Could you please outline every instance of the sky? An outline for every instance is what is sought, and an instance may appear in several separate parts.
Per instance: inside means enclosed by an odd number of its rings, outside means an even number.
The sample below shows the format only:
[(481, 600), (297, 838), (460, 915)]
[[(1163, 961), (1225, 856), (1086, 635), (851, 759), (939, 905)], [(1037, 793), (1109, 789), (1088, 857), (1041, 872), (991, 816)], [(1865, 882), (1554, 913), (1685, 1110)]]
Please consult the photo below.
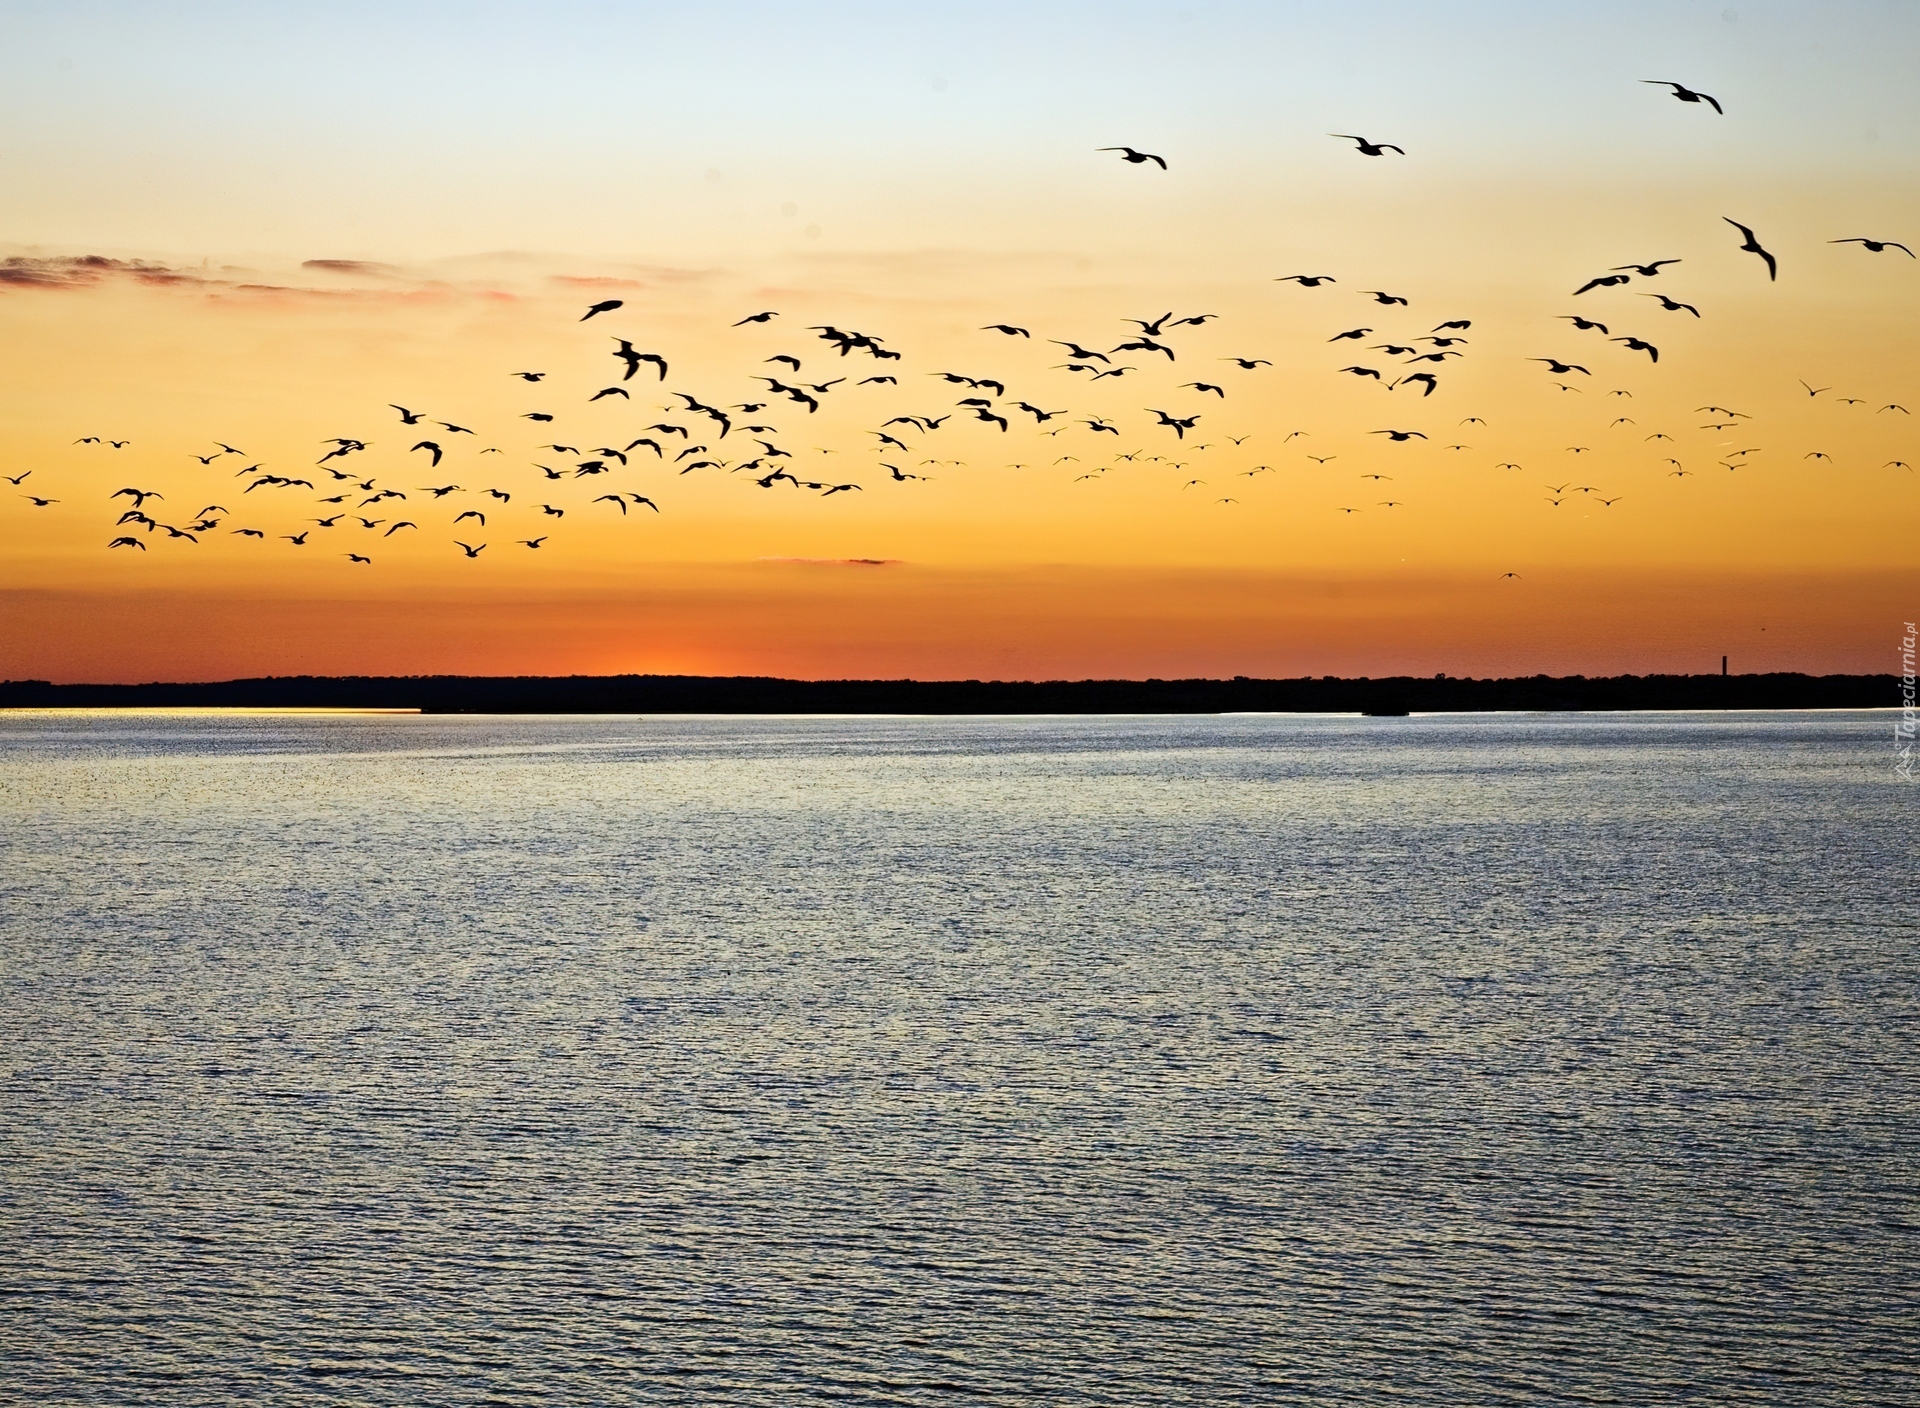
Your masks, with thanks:
[[(1920, 240), (1920, 11), (1909, 5), (1395, 4), (653, 5), (0, 4), (0, 473), (0, 580), (0, 677), (111, 681), (308, 673), (763, 673), (805, 677), (1003, 678), (1580, 673), (1890, 669), (1920, 589), (1920, 386), (1913, 338), (1920, 260), (1835, 239)], [(820, 326), (867, 333), (894, 359), (822, 340)], [(618, 339), (665, 358), (624, 381)], [(1579, 293), (1592, 278), (1656, 259), (1679, 262)], [(1748, 224), (1779, 263), (1775, 280), (1727, 219)], [(1684, 103), (1650, 79), (1676, 80), (1722, 104)], [(818, 391), (816, 411), (755, 377)], [(1405, 148), (1368, 157), (1337, 132)]]

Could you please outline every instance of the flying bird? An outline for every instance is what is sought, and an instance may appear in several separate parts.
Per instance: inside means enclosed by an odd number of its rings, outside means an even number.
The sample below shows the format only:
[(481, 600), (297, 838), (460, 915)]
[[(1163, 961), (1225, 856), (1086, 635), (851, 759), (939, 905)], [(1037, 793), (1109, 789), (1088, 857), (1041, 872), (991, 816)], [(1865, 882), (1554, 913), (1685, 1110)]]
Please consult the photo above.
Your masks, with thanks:
[(1573, 296), (1577, 296), (1595, 288), (1617, 286), (1630, 282), (1631, 276), (1627, 274), (1610, 274), (1593, 278), (1575, 291)]
[(775, 311), (764, 311), (759, 313), (746, 316), (731, 326), (737, 327), (751, 323), (756, 324), (763, 324), (779, 315)]
[(1362, 291), (1370, 294), (1379, 304), (1408, 306), (1408, 299), (1380, 291)]
[(980, 330), (990, 330), (997, 331), (1010, 336), (1015, 335), (1030, 338), (1031, 334), (1027, 329), (1003, 323), (983, 326)]
[(1669, 86), (1672, 90), (1672, 96), (1683, 102), (1696, 104), (1704, 102), (1713, 107), (1716, 113), (1724, 114), (1719, 102), (1709, 95), (1689, 89), (1683, 84), (1670, 80), (1641, 80), (1641, 82), (1658, 86)]
[(668, 364), (665, 359), (657, 354), (638, 352), (628, 340), (616, 338), (618, 349), (612, 354), (627, 366), (622, 380), (631, 380), (641, 363), (650, 363), (656, 365), (659, 375), (659, 380), (663, 382), (668, 372)]
[(1692, 305), (1675, 300), (1664, 294), (1655, 293), (1639, 295), (1658, 299), (1665, 311), (1687, 311), (1697, 318), (1701, 316), (1698, 309)]
[(1344, 140), (1356, 141), (1358, 154), (1373, 157), (1377, 157), (1389, 150), (1405, 156), (1404, 150), (1396, 145), (1384, 143), (1373, 143), (1362, 137), (1346, 134), (1327, 134)]
[(437, 467), (441, 460), (443, 452), (441, 446), (434, 442), (423, 440), (411, 448), (414, 452), (425, 448), (432, 453), (432, 467)]
[(1652, 361), (1657, 363), (1659, 359), (1659, 353), (1657, 347), (1639, 338), (1638, 337), (1615, 337), (1608, 340), (1624, 344), (1629, 350), (1646, 352)]
[(1325, 283), (1337, 282), (1334, 276), (1322, 275), (1318, 276), (1294, 275), (1280, 277), (1273, 280), (1279, 282), (1294, 281), (1306, 288), (1313, 288)]
[(1739, 248), (1743, 251), (1754, 253), (1763, 259), (1769, 270), (1770, 281), (1777, 279), (1777, 262), (1774, 256), (1760, 245), (1752, 229), (1728, 217), (1723, 217), (1724, 221), (1732, 225), (1743, 234), (1744, 242)]
[(1846, 239), (1832, 240), (1828, 243), (1860, 243), (1870, 252), (1880, 253), (1889, 248), (1898, 249), (1912, 257), (1916, 257), (1911, 249), (1899, 242), (1888, 240), (1878, 240), (1862, 237), (1851, 237)]
[(456, 540), (456, 545), (462, 549), (468, 559), (476, 559), (488, 544), (483, 544), (475, 546)]
[(1630, 271), (1638, 274), (1643, 277), (1650, 278), (1656, 276), (1662, 267), (1684, 261), (1677, 259), (1664, 259), (1645, 264), (1631, 264), (1624, 266), (1613, 266), (1616, 271)]
[(580, 320), (583, 322), (599, 314), (616, 310), (623, 306), (623, 300), (611, 299), (592, 304)]
[(1150, 153), (1140, 152), (1126, 146), (1095, 149), (1104, 152), (1123, 152), (1123, 161), (1132, 164), (1141, 164), (1148, 161), (1156, 162), (1163, 170), (1167, 169), (1167, 163), (1162, 157)]

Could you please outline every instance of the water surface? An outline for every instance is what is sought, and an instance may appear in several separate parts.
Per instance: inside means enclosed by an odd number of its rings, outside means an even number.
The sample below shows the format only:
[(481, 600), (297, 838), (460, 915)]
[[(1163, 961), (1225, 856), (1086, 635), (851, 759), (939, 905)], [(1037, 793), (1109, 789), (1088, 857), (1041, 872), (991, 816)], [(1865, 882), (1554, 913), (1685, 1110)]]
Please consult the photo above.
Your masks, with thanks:
[(0, 1401), (97, 1403), (1875, 1404), (1920, 1403), (1920, 930), (1912, 908), (1914, 792), (1894, 778), (1885, 714), (1138, 719), (666, 719), (44, 715), (0, 719)]

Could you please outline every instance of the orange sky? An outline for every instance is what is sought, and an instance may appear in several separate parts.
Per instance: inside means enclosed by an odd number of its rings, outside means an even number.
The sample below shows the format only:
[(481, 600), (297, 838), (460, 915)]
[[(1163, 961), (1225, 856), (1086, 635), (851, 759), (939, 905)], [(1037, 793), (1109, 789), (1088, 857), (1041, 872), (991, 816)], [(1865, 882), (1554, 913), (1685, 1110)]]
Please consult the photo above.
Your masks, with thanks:
[[(810, 151), (715, 150), (686, 182), (663, 146), (632, 152), (633, 180), (661, 185), (636, 243), (502, 208), (481, 161), (448, 182), (446, 228), (379, 196), (385, 158), (369, 156), (369, 228), (312, 245), (236, 212), (225, 240), (148, 188), (118, 207), (84, 205), (47, 168), (7, 197), (16, 244), (0, 249), (0, 467), (20, 485), (0, 485), (0, 677), (111, 680), (301, 673), (677, 671), (947, 677), (1586, 672), (1717, 669), (1881, 670), (1919, 602), (1912, 545), (1920, 480), (1920, 430), (1912, 341), (1920, 261), (1828, 240), (1917, 235), (1910, 98), (1839, 156), (1765, 152), (1796, 119), (1875, 76), (1840, 62), (1779, 78), (1796, 36), (1687, 18), (1667, 56), (1728, 104), (1725, 118), (1610, 70), (1547, 124), (1592, 161), (1585, 174), (1523, 137), (1504, 165), (1464, 142), (1483, 100), (1436, 92), (1413, 111), (1381, 95), (1406, 54), (1323, 87), (1325, 111), (1270, 114), (1276, 150), (1250, 150), (1236, 110), (1173, 124), (1158, 148), (1131, 122), (1032, 136), (1008, 173), (1024, 204), (978, 173), (978, 208), (895, 173), (884, 139), (842, 124)], [(1404, 374), (1407, 348), (1454, 318), (1472, 322), (1430, 397), (1339, 372), (1354, 363)], [(602, 475), (573, 471), (663, 422), (666, 456), (699, 442), (717, 464), (684, 475), (643, 448)], [(146, 510), (163, 525), (219, 520), (193, 543), (119, 518), (123, 486), (159, 491)], [(1218, 316), (1161, 336), (1176, 356), (1113, 348), (1165, 311)], [(875, 333), (901, 360), (836, 355), (811, 323)], [(1134, 371), (1093, 385), (1049, 338), (1095, 347)], [(1649, 258), (1680, 259), (1654, 278), (1572, 296), (1593, 275)], [(1268, 37), (1257, 15), (1237, 12), (1192, 43), (1245, 47)], [(815, 415), (766, 391), (756, 374), (833, 385)], [(1406, 144), (1409, 156), (1368, 159), (1323, 134), (1336, 127)], [(958, 142), (990, 119), (913, 111), (919, 131)], [(366, 440), (341, 483), (314, 464), (335, 435)], [(1746, 219), (1782, 261), (1774, 283), (1721, 215)], [(742, 410), (725, 440), (668, 393)], [(1167, 173), (1089, 150), (1127, 140), (1168, 154)], [(622, 383), (616, 336), (669, 359)], [(806, 481), (860, 485), (835, 496), (754, 480), (779, 465)], [(335, 181), (343, 137), (313, 143), (315, 181)], [(953, 403), (977, 393), (1010, 421), (1005, 433)], [(466, 253), (569, 238), (578, 253)], [(1889, 40), (1863, 20), (1846, 34), (1863, 55)], [(1005, 394), (945, 383), (945, 370), (1005, 382)], [(1154, 408), (1200, 419), (1184, 438), (1155, 423)], [(933, 433), (885, 423), (898, 415), (952, 416)], [(649, 496), (660, 512), (595, 502), (610, 491)], [(359, 507), (365, 479), (408, 498)], [(1625, 334), (1657, 344), (1659, 364), (1608, 339)], [(1337, 276), (1316, 290), (1273, 280), (1300, 271)], [(289, 221), (304, 197), (259, 190)], [(247, 490), (261, 472), (313, 482)], [(1068, 414), (1037, 425), (1017, 401)], [(158, 127), (205, 119), (162, 106)], [(1556, 377), (1536, 356), (1588, 367)], [(52, 55), (73, 35), (31, 34)], [(582, 324), (589, 302), (625, 305)], [(1657, 291), (1702, 311), (1663, 311)], [(405, 427), (389, 401), (427, 414)]]

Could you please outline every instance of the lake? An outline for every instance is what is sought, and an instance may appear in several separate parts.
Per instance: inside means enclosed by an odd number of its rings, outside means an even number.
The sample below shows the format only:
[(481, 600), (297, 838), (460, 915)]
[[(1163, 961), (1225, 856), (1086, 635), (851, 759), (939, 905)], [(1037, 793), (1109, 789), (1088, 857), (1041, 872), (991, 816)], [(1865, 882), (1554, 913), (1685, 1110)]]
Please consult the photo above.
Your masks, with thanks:
[(1889, 713), (1123, 718), (619, 718), (24, 714), (0, 720), (0, 1399), (21, 1403), (1694, 1404), (1920, 1403), (1920, 925), (1914, 912), (1915, 791), (1894, 776)]

